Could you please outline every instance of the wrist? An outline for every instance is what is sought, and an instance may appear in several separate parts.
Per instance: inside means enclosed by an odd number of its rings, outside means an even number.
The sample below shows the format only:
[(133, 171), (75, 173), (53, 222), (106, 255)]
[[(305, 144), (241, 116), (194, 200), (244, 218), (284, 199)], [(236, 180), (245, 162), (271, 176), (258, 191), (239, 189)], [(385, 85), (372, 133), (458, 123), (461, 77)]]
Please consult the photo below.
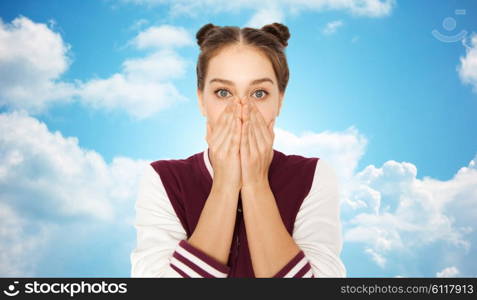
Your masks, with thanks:
[(258, 192), (263, 190), (270, 189), (268, 178), (266, 179), (265, 179), (248, 183), (243, 184), (243, 185), (241, 188), (241, 192), (244, 193), (249, 193), (249, 192), (254, 194)]
[(240, 186), (234, 184), (229, 181), (221, 180), (214, 178), (212, 185), (212, 191), (210, 192), (216, 192), (220, 194), (224, 194), (231, 195), (231, 196), (238, 195), (240, 191)]

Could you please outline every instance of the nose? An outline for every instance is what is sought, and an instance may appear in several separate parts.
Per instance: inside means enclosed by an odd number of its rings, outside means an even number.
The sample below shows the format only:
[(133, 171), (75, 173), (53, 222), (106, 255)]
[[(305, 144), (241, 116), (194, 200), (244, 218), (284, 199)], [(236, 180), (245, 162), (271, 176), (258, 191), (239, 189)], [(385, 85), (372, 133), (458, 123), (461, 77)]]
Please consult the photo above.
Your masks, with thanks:
[(246, 100), (248, 100), (247, 96), (244, 96), (239, 99), (240, 103), (241, 105), (242, 103), (242, 105), (247, 103), (248, 101)]

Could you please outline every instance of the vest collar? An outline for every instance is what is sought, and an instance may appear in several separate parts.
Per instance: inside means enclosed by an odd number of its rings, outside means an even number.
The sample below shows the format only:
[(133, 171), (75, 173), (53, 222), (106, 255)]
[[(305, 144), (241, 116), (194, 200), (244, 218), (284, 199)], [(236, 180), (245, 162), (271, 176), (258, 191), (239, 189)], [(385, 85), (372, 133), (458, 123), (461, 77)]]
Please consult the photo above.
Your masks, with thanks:
[(211, 165), (210, 159), (208, 153), (209, 148), (206, 148), (203, 152), (203, 158), (207, 169), (211, 177), (212, 179), (213, 177), (213, 169)]

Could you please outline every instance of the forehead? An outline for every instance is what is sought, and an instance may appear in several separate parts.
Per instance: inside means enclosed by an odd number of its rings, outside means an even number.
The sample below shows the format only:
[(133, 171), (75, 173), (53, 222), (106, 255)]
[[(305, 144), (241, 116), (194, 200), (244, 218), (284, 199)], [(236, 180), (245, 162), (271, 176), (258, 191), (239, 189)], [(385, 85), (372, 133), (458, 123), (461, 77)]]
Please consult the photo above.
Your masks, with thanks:
[(266, 55), (255, 49), (247, 46), (231, 46), (221, 50), (217, 55), (212, 58), (209, 62), (206, 82), (213, 78), (221, 78), (229, 80), (238, 84), (248, 84), (252, 79), (263, 78), (267, 77), (276, 82), (273, 67), (270, 61)]

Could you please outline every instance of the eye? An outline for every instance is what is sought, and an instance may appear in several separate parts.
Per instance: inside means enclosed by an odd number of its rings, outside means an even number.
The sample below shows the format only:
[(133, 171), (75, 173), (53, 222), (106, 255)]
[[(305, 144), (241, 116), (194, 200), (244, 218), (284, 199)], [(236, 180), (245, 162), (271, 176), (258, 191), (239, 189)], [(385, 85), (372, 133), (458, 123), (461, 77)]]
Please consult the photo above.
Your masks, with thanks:
[[(256, 94), (258, 92), (262, 92), (261, 94), (263, 95), (262, 97), (258, 97), (258, 99), (262, 99), (266, 97), (269, 93), (266, 91), (262, 89), (258, 90), (257, 90), (252, 94)], [(263, 94), (264, 92), (264, 95)]]
[[(220, 98), (225, 98), (227, 93), (228, 93), (230, 92), (226, 89), (221, 88), (216, 90), (215, 89), (214, 94), (215, 94)], [(219, 95), (216, 94), (219, 92)], [(221, 91), (225, 91), (225, 93), (223, 92)]]
[[(228, 92), (230, 94), (229, 90), (224, 88), (219, 88), (214, 91), (214, 94), (219, 98), (227, 98), (227, 97)], [(258, 97), (255, 98), (259, 99), (263, 99), (269, 94), (266, 90), (262, 89), (260, 89), (253, 92), (252, 95), (256, 94)]]

